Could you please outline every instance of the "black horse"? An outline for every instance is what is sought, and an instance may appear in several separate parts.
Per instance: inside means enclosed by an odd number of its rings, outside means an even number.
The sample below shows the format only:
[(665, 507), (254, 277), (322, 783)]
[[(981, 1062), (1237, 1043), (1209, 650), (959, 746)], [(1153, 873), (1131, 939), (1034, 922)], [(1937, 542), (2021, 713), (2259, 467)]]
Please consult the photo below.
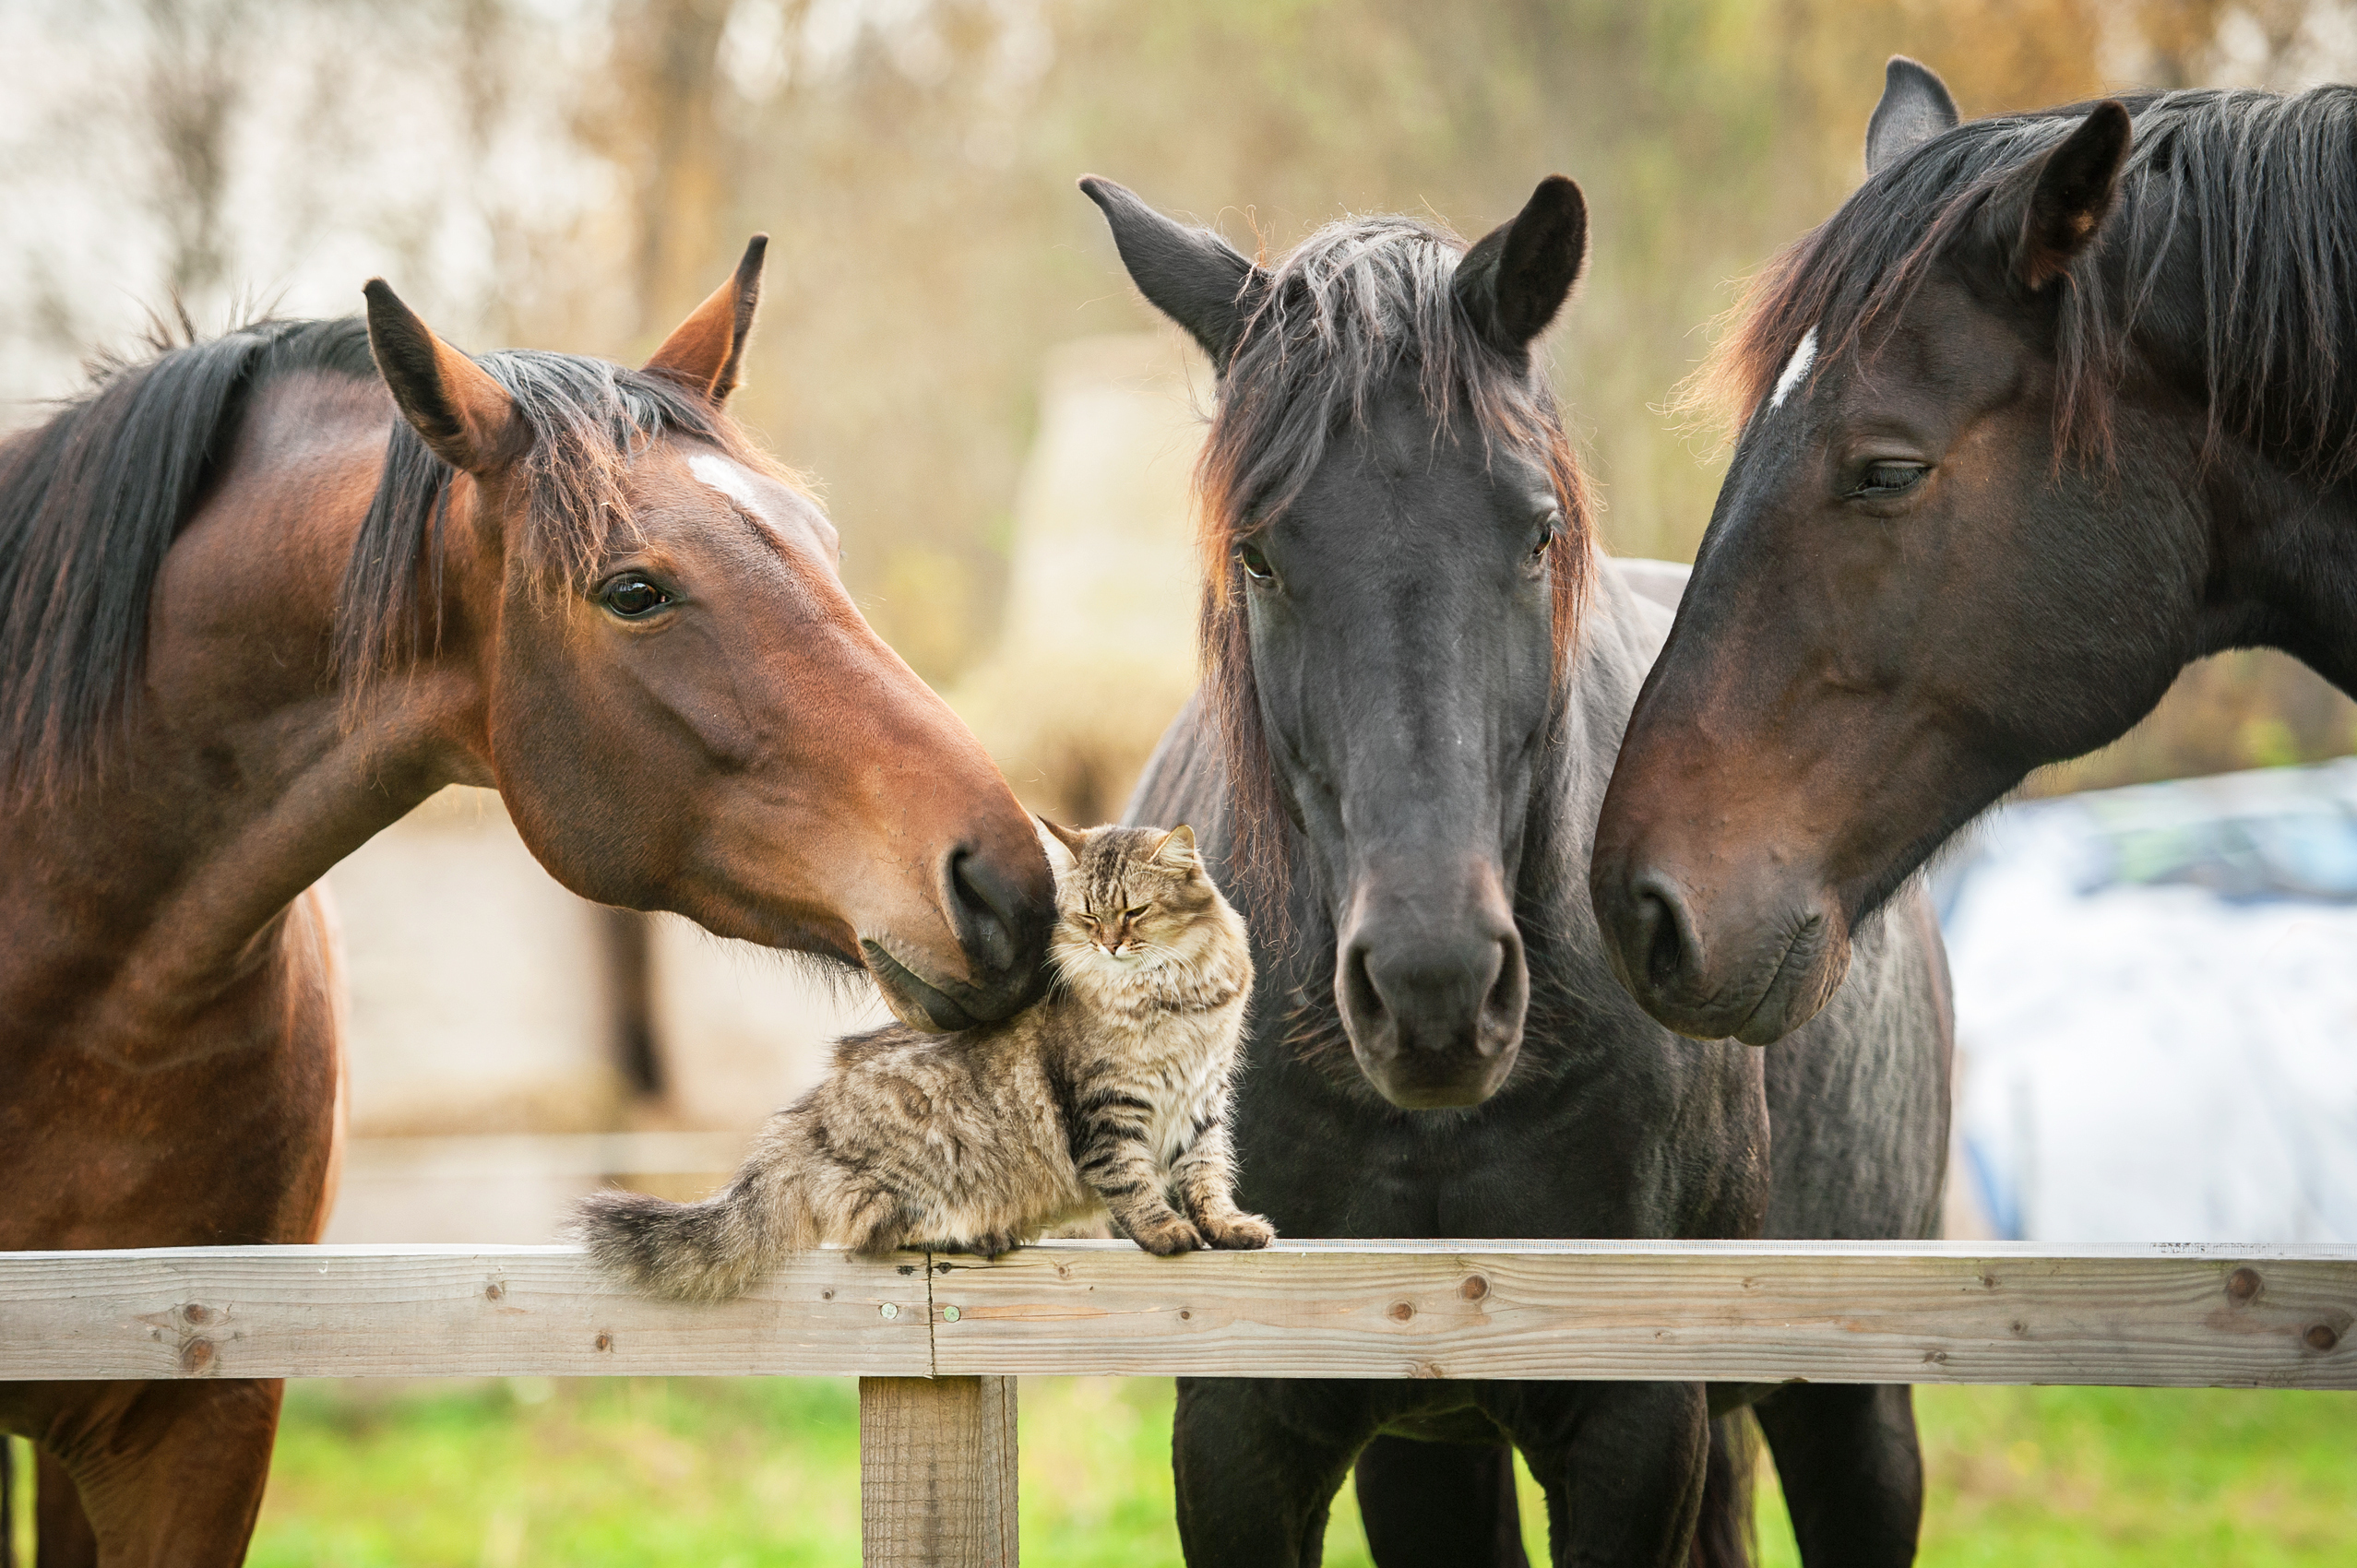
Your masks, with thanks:
[(1593, 895), (1623, 975), (1653, 1016), (1691, 1034), (1770, 1040), (1803, 1022), (1839, 984), (1851, 930), (1954, 832), (2037, 767), (2108, 743), (2150, 710), (2185, 663), (2223, 647), (2275, 646), (2357, 695), (2357, 90), (2174, 93), (1960, 124), (1946, 89), (1922, 65), (1896, 59), (1868, 133), (1868, 179), (1838, 213), (1772, 266), (1715, 363), (1743, 432), (1673, 633), (1638, 702), (1598, 831)]
[[(1409, 219), (1361, 219), (1327, 227), (1271, 271), (1102, 181), (1086, 180), (1141, 291), (1205, 345), (1221, 377), (1204, 466), (1206, 683), (1166, 738), (1130, 809), (1133, 820), (1194, 822), (1218, 872), (1253, 912), (1260, 977), (1236, 1124), (1244, 1199), (1297, 1237), (1928, 1237), (1936, 1228), (1947, 1114), (1948, 1012), (1937, 935), (1916, 899), (1861, 940), (1861, 968), (1818, 1024), (1773, 1051), (1681, 1039), (1649, 1020), (1613, 980), (1586, 894), (1591, 826), (1625, 719), (1670, 616), (1597, 561), (1579, 475), (1530, 347), (1564, 303), (1585, 257), (1586, 209), (1572, 182), (1546, 181), (1517, 220), (1472, 246)], [(1699, 1384), (1181, 1381), (1174, 1450), (1181, 1536), (1191, 1563), (1315, 1564), (1330, 1500), (1354, 1460), (1369, 1538), (1386, 1564), (1521, 1563), (1509, 1442), (1546, 1487), (1555, 1561), (1661, 1565), (1685, 1561), (1700, 1520), (1704, 1561), (1740, 1562), (1745, 1497), (1732, 1431), (1714, 1442)], [(1898, 1563), (1912, 1558), (1922, 1487), (1908, 1389), (1811, 1385), (1777, 1390), (1757, 1403), (1810, 1562)], [(1720, 1390), (1721, 1408), (1770, 1392)]]

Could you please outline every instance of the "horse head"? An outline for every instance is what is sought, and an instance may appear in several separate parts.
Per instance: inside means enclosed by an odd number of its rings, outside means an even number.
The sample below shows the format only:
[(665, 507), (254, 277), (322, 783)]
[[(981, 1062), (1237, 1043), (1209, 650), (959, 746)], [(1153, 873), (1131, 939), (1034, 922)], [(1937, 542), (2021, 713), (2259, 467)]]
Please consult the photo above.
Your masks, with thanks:
[(1333, 997), (1360, 1071), (1393, 1104), (1416, 1110), (1477, 1105), (1505, 1084), (1519, 1051), (1530, 983), (1515, 898), (1531, 802), (1557, 705), (1563, 656), (1590, 550), (1577, 476), (1530, 350), (1576, 281), (1585, 255), (1585, 208), (1577, 185), (1559, 177), (1542, 184), (1519, 217), (1470, 248), (1434, 227), (1405, 219), (1351, 220), (1321, 232), (1274, 269), (1256, 267), (1208, 232), (1177, 224), (1107, 181), (1082, 182), (1109, 220), (1125, 263), (1145, 296), (1201, 342), (1220, 374), (1220, 400), (1204, 460), (1206, 699), (1217, 711), (1232, 796), (1231, 873), (1263, 922), (1306, 903), (1334, 933)]

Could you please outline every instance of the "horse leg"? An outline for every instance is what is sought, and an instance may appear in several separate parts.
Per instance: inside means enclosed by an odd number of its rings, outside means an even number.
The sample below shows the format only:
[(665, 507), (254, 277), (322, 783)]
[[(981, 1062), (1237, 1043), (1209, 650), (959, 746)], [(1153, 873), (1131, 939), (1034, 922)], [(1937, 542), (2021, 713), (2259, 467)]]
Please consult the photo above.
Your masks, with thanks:
[(1910, 1564), (1915, 1560), (1923, 1503), (1923, 1473), (1909, 1386), (1810, 1384), (1787, 1386), (1754, 1407), (1774, 1459), (1803, 1563), (1817, 1567), (1836, 1564), (1863, 1568)]
[(1707, 1401), (1702, 1385), (1687, 1384), (1595, 1384), (1581, 1385), (1529, 1385), (1508, 1426), (1547, 1494), (1550, 1519), (1550, 1556), (1556, 1568), (1573, 1564), (1636, 1568), (1675, 1568), (1685, 1562), (1702, 1504), (1709, 1442)]
[[(58, 1404), (40, 1441), (56, 1463), (43, 1467), (43, 1483), (69, 1477), (96, 1550), (86, 1561), (103, 1568), (233, 1568), (243, 1562), (267, 1482), (282, 1389), (278, 1380), (196, 1380), (90, 1384), (91, 1396)], [(50, 1526), (52, 1492), (71, 1495), (63, 1485), (42, 1484), (40, 1512), (44, 1530)], [(46, 1534), (38, 1550), (40, 1568), (55, 1568)]]
[(1355, 1469), (1359, 1507), (1373, 1559), (1382, 1568), (1530, 1568), (1522, 1545), (1511, 1447), (1377, 1436), (1360, 1455)]
[(1320, 1563), (1330, 1506), (1354, 1455), (1375, 1431), (1376, 1417), (1361, 1385), (1349, 1383), (1181, 1378), (1173, 1433), (1173, 1463), (1179, 1531), (1184, 1561), (1195, 1568), (1315, 1568)]
[(77, 1490), (61, 1465), (46, 1450), (35, 1447), (34, 1534), (36, 1568), (94, 1568), (98, 1561), (98, 1542), (81, 1505)]

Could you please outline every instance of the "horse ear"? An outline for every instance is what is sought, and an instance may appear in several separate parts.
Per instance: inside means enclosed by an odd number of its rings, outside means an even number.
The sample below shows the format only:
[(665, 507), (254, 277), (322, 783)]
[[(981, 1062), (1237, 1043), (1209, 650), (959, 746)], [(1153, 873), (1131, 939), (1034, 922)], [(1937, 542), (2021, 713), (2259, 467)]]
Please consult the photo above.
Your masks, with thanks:
[(2036, 291), (2064, 273), (2075, 257), (2091, 243), (2112, 204), (2120, 172), (2134, 134), (2129, 111), (2115, 99), (2103, 101), (2042, 161), (2022, 222), (2018, 262), (2023, 283)]
[(1956, 101), (1943, 80), (1928, 67), (1904, 55), (1892, 55), (1887, 64), (1885, 91), (1871, 117), (1866, 134), (1865, 162), (1868, 176), (1877, 174), (1923, 142), (1957, 125), (1961, 119)]
[(1519, 353), (1542, 332), (1557, 314), (1584, 268), (1588, 244), (1587, 210), (1581, 188), (1567, 177), (1553, 174), (1542, 182), (1516, 219), (1482, 238), (1460, 259), (1454, 284), (1457, 300), (1484, 337), (1503, 352)]
[(649, 372), (666, 375), (705, 395), (714, 405), (723, 403), (741, 383), (741, 365), (757, 306), (768, 234), (753, 235), (732, 278), (715, 291), (671, 334), (642, 368)]
[(1126, 270), (1147, 301), (1188, 332), (1207, 352), (1219, 371), (1224, 371), (1265, 273), (1209, 230), (1182, 225), (1148, 206), (1132, 192), (1113, 182), (1090, 174), (1078, 181), (1079, 188), (1102, 210)]
[(436, 337), (379, 277), (363, 287), (372, 353), (400, 410), (435, 455), (460, 470), (482, 474), (510, 461), (523, 422), (511, 396), (488, 372)]

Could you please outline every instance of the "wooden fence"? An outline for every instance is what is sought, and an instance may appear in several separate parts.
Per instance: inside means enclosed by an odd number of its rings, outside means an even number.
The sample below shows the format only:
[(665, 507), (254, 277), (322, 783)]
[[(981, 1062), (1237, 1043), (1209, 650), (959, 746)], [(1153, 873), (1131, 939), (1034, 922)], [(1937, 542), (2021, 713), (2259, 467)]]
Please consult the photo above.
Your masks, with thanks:
[(996, 1260), (914, 1253), (877, 1260), (826, 1252), (796, 1260), (740, 1301), (691, 1308), (619, 1293), (570, 1248), (290, 1246), (0, 1254), (0, 1380), (436, 1375), (855, 1375), (862, 1379), (863, 1525), (868, 1564), (1012, 1564), (1015, 1561), (1015, 1374), (2017, 1384), (2357, 1388), (2357, 1247), (2200, 1244), (2059, 1248), (2007, 1242), (1481, 1242), (1287, 1241), (1266, 1252), (1155, 1259), (1125, 1242), (1044, 1243)]

